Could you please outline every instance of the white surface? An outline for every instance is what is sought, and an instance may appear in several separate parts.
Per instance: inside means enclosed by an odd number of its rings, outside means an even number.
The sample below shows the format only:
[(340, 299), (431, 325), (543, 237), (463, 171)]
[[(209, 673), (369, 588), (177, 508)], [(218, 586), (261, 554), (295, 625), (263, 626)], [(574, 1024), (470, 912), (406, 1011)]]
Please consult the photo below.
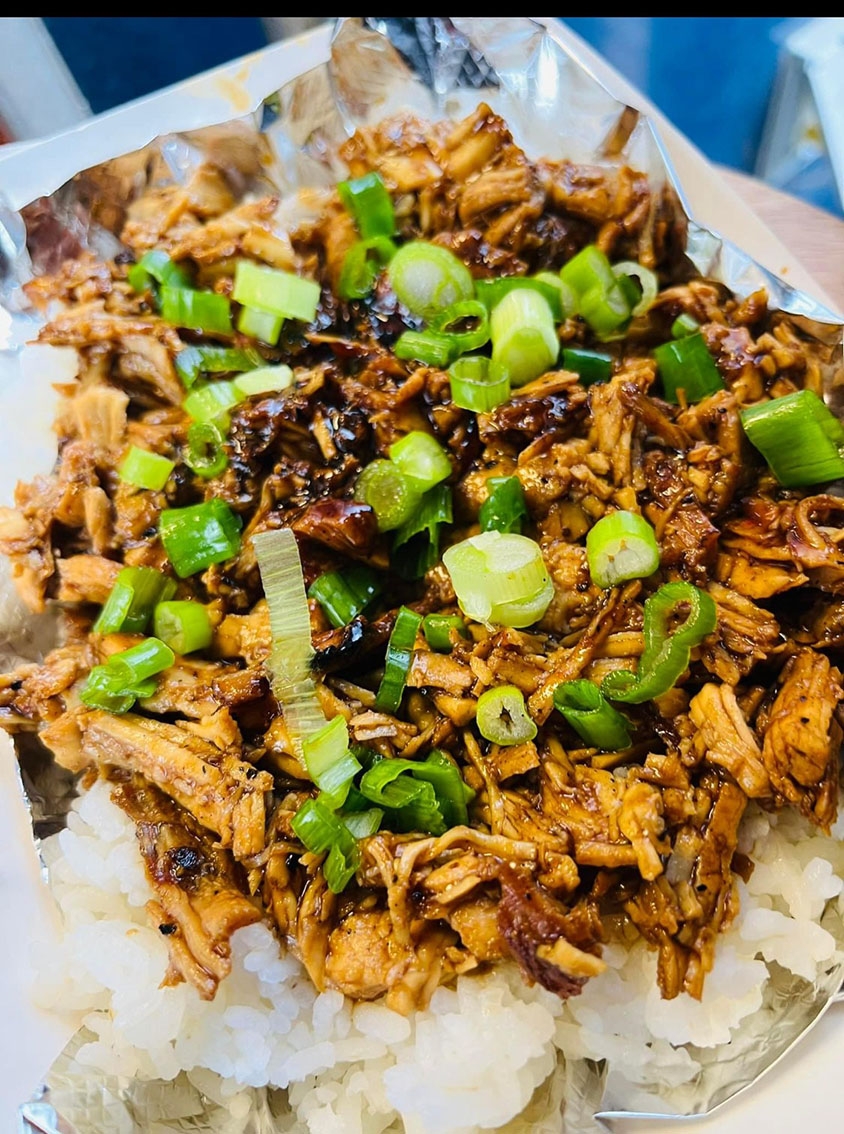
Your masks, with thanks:
[[(285, 42), (86, 123), (70, 133), (0, 157), (0, 184), (15, 207), (58, 187), (78, 169), (140, 146), (164, 130), (182, 130), (245, 114), (266, 93), (327, 58), (330, 29), (322, 26), (295, 42)], [(27, 998), (31, 942), (50, 930), (50, 904), (40, 879), (8, 747), (0, 745), (0, 976), (0, 1134), (13, 1131), (15, 1106), (34, 1090), (68, 1033), (55, 1020), (33, 1010)], [(777, 1134), (790, 1134), (837, 1129), (840, 1123), (837, 1086), (844, 1038), (844, 1015), (836, 1007), (823, 1019), (813, 1033), (765, 1079), (713, 1115), (693, 1123), (672, 1121), (618, 1122), (612, 1128), (625, 1134), (699, 1132), (703, 1134), (744, 1134), (756, 1128)], [(645, 111), (660, 125), (667, 150), (683, 183), (692, 213), (700, 222), (734, 241), (769, 269), (831, 307), (827, 297), (764, 224), (723, 183), (699, 152), (646, 101), (578, 38), (552, 18), (538, 18), (554, 29), (554, 34), (612, 93)]]
[(16, 139), (38, 138), (68, 128), (90, 116), (90, 108), (40, 17), (0, 17), (0, 114)]

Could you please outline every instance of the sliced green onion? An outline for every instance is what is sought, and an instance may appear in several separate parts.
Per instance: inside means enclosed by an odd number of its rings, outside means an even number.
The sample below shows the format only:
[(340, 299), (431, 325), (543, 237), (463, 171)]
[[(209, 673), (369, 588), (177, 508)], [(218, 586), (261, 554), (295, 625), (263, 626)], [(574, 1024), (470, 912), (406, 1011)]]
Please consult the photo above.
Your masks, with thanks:
[(448, 828), (466, 824), (468, 820), (467, 804), (474, 798), (474, 792), (465, 784), (455, 763), (439, 750), (433, 750), (425, 761), (414, 761), (395, 758), (381, 760), (370, 766), (360, 781), (360, 792), (367, 799), (376, 803), (387, 812), (384, 822), (391, 829), (424, 831), (431, 834), (441, 834)]
[(263, 366), (239, 376), (234, 382), (238, 390), (246, 397), (268, 393), (278, 392), (288, 388), (292, 385), (294, 378), (292, 369), (285, 364)]
[(429, 434), (421, 430), (413, 430), (389, 447), (389, 459), (408, 477), (422, 493), (451, 476), (453, 470), (448, 456), (437, 440)]
[(162, 286), (160, 290), (159, 307), (162, 318), (175, 326), (196, 331), (229, 335), (233, 333), (230, 303), (228, 297), (214, 292)]
[(188, 449), (184, 456), (185, 463), (198, 475), (207, 478), (213, 478), (221, 474), (227, 466), (228, 460), (224, 447), (225, 437), (218, 425), (212, 421), (197, 421), (192, 423), (188, 431)]
[(310, 853), (318, 854), (328, 851), (328, 855), (323, 864), (323, 872), (329, 889), (334, 893), (342, 893), (355, 874), (360, 864), (360, 852), (355, 838), (343, 821), (338, 818), (326, 804), (318, 800), (309, 799), (301, 806), (291, 821), (292, 830)]
[(592, 682), (582, 679), (560, 683), (554, 691), (554, 705), (587, 745), (606, 751), (618, 751), (628, 748), (631, 742), (630, 723), (620, 712), (610, 705), (601, 692)]
[(631, 315), (635, 318), (645, 314), (653, 305), (658, 294), (659, 288), (658, 278), (654, 272), (637, 262), (633, 261), (623, 261), (612, 265), (612, 271), (616, 278), (623, 277), (635, 279), (638, 283), (641, 294), (631, 311)]
[(584, 247), (564, 265), (560, 271), (560, 279), (572, 289), (578, 299), (585, 294), (597, 288), (604, 292), (610, 291), (615, 285), (616, 278), (609, 260), (597, 245), (591, 244)]
[(373, 807), (360, 811), (342, 815), (342, 821), (354, 837), (358, 840), (372, 836), (379, 830), (384, 814), (382, 809)]
[(362, 237), (367, 238), (379, 236), (390, 237), (396, 232), (395, 214), (392, 200), (380, 174), (373, 171), (359, 177), (341, 182), (337, 187), (340, 198), (344, 206), (353, 217)]
[(474, 297), (474, 281), (468, 268), (459, 258), (443, 247), (423, 241), (411, 241), (401, 247), (391, 261), (388, 270), (391, 287), (399, 300), (413, 315), (428, 318), (456, 303)]
[(120, 479), (131, 485), (150, 490), (159, 490), (163, 489), (176, 463), (167, 458), (136, 446), (132, 445), (117, 470)]
[(464, 621), (459, 615), (429, 614), (424, 617), (422, 623), (422, 630), (428, 645), (435, 651), (445, 653), (451, 652), (454, 644), (452, 638), (453, 632), (468, 639), (468, 631)]
[(507, 533), (521, 533), (523, 521), (529, 517), (524, 491), (518, 477), (509, 477), (492, 477), (487, 481), (488, 497), (481, 505), (479, 511), (479, 522), (482, 531), (497, 531)]
[(514, 685), (504, 685), (485, 691), (478, 700), (476, 712), (476, 721), (479, 731), (484, 738), (494, 743), (504, 746), (519, 744), (533, 739), (537, 734), (537, 726), (528, 714), (522, 691)]
[(228, 411), (243, 400), (244, 395), (239, 385), (233, 380), (218, 380), (197, 386), (183, 400), (182, 407), (187, 415), (195, 421), (203, 422), (219, 420), (228, 421)]
[(492, 624), (517, 628), (532, 626), (544, 616), (555, 594), (554, 585), (549, 578), (543, 587), (533, 595), (521, 600), (501, 601), (494, 604), (489, 620)]
[(174, 360), (176, 369), (185, 387), (190, 390), (201, 374), (248, 371), (261, 365), (263, 360), (257, 351), (232, 348), (215, 345), (188, 346), (177, 353)]
[(686, 312), (679, 314), (672, 324), (670, 333), (673, 339), (679, 339), (695, 333), (701, 328), (699, 322)]
[(184, 655), (207, 648), (213, 640), (213, 627), (206, 607), (199, 602), (191, 601), (168, 601), (158, 603), (155, 608), (153, 618), (154, 634), (177, 654)]
[(490, 411), (510, 398), (510, 375), (497, 363), (482, 355), (461, 357), (451, 364), (448, 371), (450, 380), (451, 396), (453, 403), (459, 407), (479, 413)]
[[(639, 300), (638, 290), (635, 296), (628, 298), (625, 287), (629, 278), (623, 274), (617, 277), (607, 257), (595, 244), (585, 246), (560, 271), (561, 280), (573, 290), (575, 297), (575, 312), (586, 321), (599, 337), (610, 337), (629, 321), (633, 307)], [(631, 290), (636, 285), (629, 283)]]
[[(690, 651), (714, 631), (717, 621), (717, 607), (708, 593), (684, 581), (675, 581), (661, 586), (644, 604), (644, 650), (635, 674), (627, 670), (614, 670), (605, 676), (600, 690), (608, 699), (636, 704), (651, 700), (671, 689), (689, 665)], [(688, 614), (679, 625), (672, 629), (673, 622), (683, 606), (688, 606)]]
[(312, 674), (311, 663), (314, 653), (311, 637), (310, 616), (299, 553), (294, 532), (285, 528), (261, 532), (251, 537), (270, 614), (272, 645), (269, 662), (273, 692), (282, 710), (287, 729), (297, 754), (301, 757), (303, 740), (323, 727), (326, 723)]
[(421, 503), (422, 493), (413, 481), (391, 460), (377, 459), (365, 467), (357, 478), (354, 491), (354, 499), (371, 507), (375, 514), (379, 530), (383, 532), (398, 528), (414, 514)]
[(365, 773), (360, 782), (360, 789), (367, 799), (377, 803), (387, 811), (386, 823), (391, 829), (405, 832), (418, 831), (434, 835), (443, 834), (447, 828), (446, 822), (433, 783), (416, 776), (415, 772), (425, 766), (421, 763), (397, 759), (386, 759), (377, 763)]
[(631, 318), (632, 304), (619, 280), (611, 289), (606, 291), (596, 287), (578, 298), (578, 313), (589, 325), (599, 339), (608, 340), (624, 332)]
[(250, 260), (239, 260), (236, 268), (232, 295), (235, 301), (245, 306), (269, 313), (278, 317), (294, 319), (309, 323), (314, 320), (321, 292), (320, 285), (314, 281), (283, 270), (260, 265)]
[(451, 337), (432, 330), (420, 331), (407, 330), (401, 335), (394, 345), (393, 352), (397, 358), (404, 360), (417, 361), (441, 368), (447, 367), (457, 354), (457, 348)]
[(383, 583), (373, 571), (364, 565), (355, 565), (346, 569), (321, 575), (313, 582), (307, 592), (309, 597), (317, 600), (320, 606), (333, 627), (338, 628), (345, 626), (365, 610), (369, 605), (383, 590)]
[(379, 687), (375, 703), (376, 711), (395, 714), (401, 701), (412, 659), (415, 642), (422, 620), (421, 616), (403, 605), (398, 611), (395, 623), (388, 643), (384, 674)]
[(231, 558), (239, 552), (242, 521), (225, 502), (216, 497), (203, 503), (176, 509), (164, 509), (160, 515), (159, 531), (164, 549), (178, 576), (184, 578)]
[(569, 298), (567, 288), (565, 293), (559, 276), (549, 271), (532, 276), (523, 276), (503, 277), (495, 279), (480, 279), (475, 282), (475, 290), (478, 299), (490, 312), (507, 293), (518, 288), (524, 288), (536, 291), (548, 302), (555, 322), (562, 322), (565, 317), (564, 301)]
[(490, 321), (492, 345), (492, 357), (495, 363), (508, 373), (511, 385), (521, 386), (549, 370), (557, 362), (560, 346), (551, 310), (546, 300), (537, 291), (521, 288), (509, 291), (491, 312)]
[(605, 515), (588, 531), (586, 541), (587, 559), (592, 582), (602, 588), (608, 588), (633, 578), (646, 578), (659, 568), (660, 552), (654, 529), (641, 515), (627, 511), (620, 510)]
[[(538, 543), (520, 534), (487, 531), (451, 546), (443, 554), (443, 561), (449, 573), (460, 607), (467, 616), (481, 622), (519, 627), (530, 625), (542, 615), (553, 597), (553, 590)], [(545, 604), (539, 614), (535, 613), (534, 601)], [(533, 615), (528, 622), (520, 619), (527, 613)]]
[(562, 355), (562, 368), (577, 373), (582, 383), (588, 385), (607, 381), (611, 377), (612, 369), (612, 357), (606, 354), (581, 348), (564, 348)]
[(278, 342), (284, 321), (284, 317), (243, 305), (238, 316), (237, 323), (238, 330), (243, 334), (270, 345), (274, 345)]
[(739, 411), (741, 420), (748, 438), (765, 459), (779, 483), (785, 487), (797, 487), (821, 484), (844, 476), (844, 427), (819, 396), (809, 390), (801, 390)]
[(335, 806), (340, 806), (345, 799), (354, 776), (361, 770), (361, 765), (349, 750), (349, 736), (347, 722), (339, 714), (320, 729), (303, 740), (302, 748), (305, 765), (312, 780)]
[(99, 665), (92, 668), (80, 693), (80, 700), (90, 708), (99, 709), (118, 714), (122, 714), (130, 710), (139, 696), (149, 696), (154, 690), (154, 681), (149, 688), (144, 683), (139, 689), (128, 687), (120, 673), (115, 671), (107, 665)]
[[(455, 352), (461, 354), (484, 346), (490, 340), (490, 324), (489, 315), (485, 306), (477, 300), (471, 299), (454, 303), (431, 318), (431, 330), (446, 335), (452, 341)], [(476, 320), (475, 328), (459, 331), (458, 328), (468, 320)]]
[(337, 291), (340, 297), (347, 300), (363, 298), (371, 292), (375, 284), (379, 271), (390, 262), (396, 252), (396, 245), (386, 235), (376, 235), (358, 241), (349, 248), (344, 258), (337, 286)]
[(702, 334), (697, 333), (663, 344), (654, 349), (653, 354), (656, 360), (666, 400), (678, 403), (681, 390), (686, 403), (694, 403), (726, 387), (718, 368), (707, 347)]
[(175, 658), (173, 651), (162, 641), (155, 637), (148, 637), (124, 651), (110, 656), (106, 667), (111, 670), (117, 680), (122, 680), (127, 688), (137, 686), (173, 665)]
[(441, 483), (425, 493), (417, 509), (405, 523), (398, 528), (394, 537), (391, 558), (392, 568), (404, 579), (414, 579), (422, 577), (439, 559), (439, 543), (441, 526), (452, 521), (453, 510), (452, 493), (450, 487)]
[[(557, 299), (553, 300), (549, 299), (549, 304), (555, 317), (555, 321), (563, 321), (576, 314), (576, 294), (570, 285), (562, 280), (559, 274), (551, 271), (543, 271), (536, 274), (533, 278), (537, 283), (545, 283), (554, 289)], [(557, 313), (559, 305), (559, 319)]]
[(97, 634), (126, 633), (143, 633), (146, 629), (156, 604), (170, 597), (175, 591), (175, 582), (153, 567), (124, 567), (118, 574), (111, 591), (93, 627), (93, 632)]
[(155, 283), (172, 287), (189, 289), (193, 286), (187, 269), (172, 261), (164, 250), (153, 249), (145, 253), (138, 262), (130, 267), (127, 273), (127, 280), (136, 292), (155, 290)]

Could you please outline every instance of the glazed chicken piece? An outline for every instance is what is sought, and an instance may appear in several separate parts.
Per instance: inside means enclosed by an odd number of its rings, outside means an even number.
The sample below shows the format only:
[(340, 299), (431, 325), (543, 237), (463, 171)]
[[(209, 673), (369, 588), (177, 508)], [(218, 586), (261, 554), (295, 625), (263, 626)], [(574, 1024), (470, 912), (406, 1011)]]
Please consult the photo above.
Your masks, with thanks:
[(643, 882), (636, 897), (625, 902), (625, 910), (633, 923), (649, 943), (658, 949), (658, 981), (663, 997), (670, 999), (685, 991), (699, 1000), (705, 976), (712, 966), (717, 934), (730, 923), (739, 908), (731, 866), (738, 839), (738, 829), (748, 799), (738, 786), (710, 775), (702, 786), (712, 803), (700, 827), (695, 823), (684, 824), (673, 836), (674, 844), (665, 874), (654, 880)]
[(843, 732), (834, 715), (842, 695), (841, 675), (825, 655), (809, 649), (803, 649), (787, 663), (782, 673), (779, 692), (765, 716), (762, 741), (762, 760), (776, 791), (827, 833), (837, 814), (839, 754)]
[(111, 797), (135, 823), (140, 850), (154, 897), (146, 906), (150, 919), (166, 939), (170, 955), (170, 968), (165, 983), (174, 984), (184, 979), (195, 986), (204, 1000), (212, 1000), (219, 985), (231, 970), (230, 937), (236, 930), (259, 921), (263, 917), (260, 906), (246, 895), (231, 854), (214, 843), (207, 831), (161, 791), (144, 780), (140, 775), (117, 779)]
[(87, 763), (109, 765), (140, 773), (163, 790), (204, 826), (219, 835), (222, 847), (231, 848), (236, 860), (260, 853), (265, 843), (265, 793), (273, 788), (273, 776), (241, 760), (235, 751), (222, 752), (214, 745), (178, 726), (129, 713), (121, 716), (99, 710), (80, 714), (78, 724), (81, 734), (81, 752)]

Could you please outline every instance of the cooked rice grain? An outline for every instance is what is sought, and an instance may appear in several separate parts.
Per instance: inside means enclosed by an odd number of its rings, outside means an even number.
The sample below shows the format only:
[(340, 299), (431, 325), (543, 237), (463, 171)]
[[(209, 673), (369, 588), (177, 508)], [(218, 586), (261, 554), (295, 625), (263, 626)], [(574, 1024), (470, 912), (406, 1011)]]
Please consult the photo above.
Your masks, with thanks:
[(241, 929), (232, 937), (234, 968), (212, 1002), (202, 1001), (192, 985), (160, 986), (169, 965), (165, 939), (147, 923), (144, 905), (150, 896), (131, 821), (110, 801), (110, 785), (100, 780), (76, 802), (66, 829), (43, 844), (54, 892), (66, 926), (58, 952), (51, 942), (40, 966), (38, 998), (76, 1010), (95, 1039), (81, 1048), (77, 1059), (101, 1073), (167, 1081), (186, 1069), (202, 1091), (230, 1099), (246, 1086), (288, 1088), (288, 1109), (279, 1129), (324, 1134), (373, 1134), (404, 1129), (408, 1134), (453, 1134), (497, 1128), (538, 1132), (556, 1130), (566, 1064), (584, 1058), (609, 1060), (608, 1090), (635, 1100), (635, 1089), (674, 1088), (694, 1081), (703, 1064), (718, 1057), (717, 1045), (750, 1046), (772, 1021), (763, 999), (770, 961), (808, 979), (837, 956), (835, 939), (817, 923), (827, 901), (842, 901), (844, 819), (840, 819), (831, 839), (811, 832), (795, 813), (769, 815), (754, 809), (743, 823), (743, 847), (758, 864), (747, 886), (741, 882), (741, 913), (722, 940), (699, 1003), (684, 993), (669, 1002), (660, 997), (655, 977), (656, 955), (642, 942), (605, 948), (608, 972), (567, 1003), (539, 987), (527, 988), (513, 965), (459, 978), (454, 988), (438, 988), (428, 1009), (406, 1018), (376, 1003), (352, 1003), (335, 990), (318, 994), (296, 958), (280, 954), (276, 938), (262, 923)]

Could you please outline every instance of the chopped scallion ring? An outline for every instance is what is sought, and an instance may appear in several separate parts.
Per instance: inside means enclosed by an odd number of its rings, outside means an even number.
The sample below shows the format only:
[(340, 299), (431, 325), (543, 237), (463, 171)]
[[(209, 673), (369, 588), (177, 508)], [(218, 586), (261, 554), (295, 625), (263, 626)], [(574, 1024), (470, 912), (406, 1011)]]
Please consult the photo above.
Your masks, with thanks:
[(447, 454), (437, 440), (429, 434), (420, 430), (413, 430), (389, 447), (389, 458), (413, 483), (423, 493), (452, 475), (452, 464)]
[(528, 714), (522, 691), (514, 685), (505, 685), (486, 690), (477, 701), (476, 722), (480, 733), (485, 739), (502, 746), (510, 746), (534, 739), (537, 734), (537, 726)]
[(799, 487), (820, 484), (844, 477), (844, 427), (818, 395), (807, 388), (742, 410), (739, 415), (747, 437), (766, 460), (779, 483), (785, 487)]
[(582, 383), (586, 385), (608, 381), (612, 372), (612, 357), (606, 354), (581, 348), (564, 348), (561, 361), (563, 369), (569, 370), (577, 373)]
[(361, 765), (349, 750), (349, 735), (346, 720), (339, 714), (317, 732), (312, 734), (303, 740), (302, 748), (305, 765), (312, 780), (336, 808), (341, 806), (345, 799), (354, 776), (362, 770)]
[(673, 322), (671, 328), (671, 335), (673, 339), (679, 339), (695, 333), (700, 329), (700, 324), (694, 317), (684, 312), (679, 315)]
[(343, 205), (354, 218), (361, 236), (365, 239), (378, 236), (391, 237), (396, 233), (395, 217), (392, 199), (379, 172), (371, 171), (359, 177), (338, 183), (337, 190)]
[(508, 533), (512, 532), (521, 533), (523, 521), (529, 516), (523, 488), (517, 476), (493, 477), (487, 481), (489, 496), (481, 505), (479, 511), (479, 522), (482, 531), (496, 531)]
[(314, 281), (283, 270), (261, 265), (249, 260), (240, 260), (236, 266), (232, 296), (235, 301), (247, 307), (254, 308), (278, 317), (294, 319), (309, 323), (314, 320), (321, 292), (320, 285)]
[(388, 643), (384, 675), (380, 684), (375, 703), (376, 711), (395, 714), (401, 701), (413, 656), (415, 641), (422, 622), (422, 617), (403, 605), (398, 612), (395, 624)]
[(175, 356), (175, 367), (185, 387), (190, 390), (201, 374), (248, 371), (260, 366), (263, 360), (256, 350), (252, 349), (245, 350), (214, 345), (202, 345), (185, 347)]
[(562, 682), (554, 691), (554, 705), (587, 745), (606, 751), (618, 751), (630, 747), (631, 739), (629, 721), (607, 701), (597, 686), (585, 679)]
[(193, 286), (189, 273), (183, 266), (172, 261), (165, 251), (158, 249), (146, 251), (139, 261), (128, 269), (127, 280), (136, 292), (150, 290), (154, 291), (156, 283), (173, 287), (189, 289)]
[[(445, 335), (450, 339), (457, 354), (477, 349), (485, 345), (490, 340), (490, 325), (488, 312), (483, 303), (473, 298), (455, 303), (435, 315), (431, 320), (431, 330)], [(473, 319), (475, 323), (474, 328), (462, 330), (456, 329)]]
[(659, 288), (658, 278), (653, 271), (634, 261), (623, 261), (613, 265), (612, 270), (617, 279), (623, 276), (635, 279), (638, 283), (641, 294), (637, 302), (631, 310), (632, 317), (636, 318), (646, 313), (653, 305), (658, 294)]
[(534, 623), (545, 613), (554, 593), (538, 543), (520, 534), (489, 531), (469, 538), (448, 548), (443, 555), (443, 562), (449, 573), (460, 606), (466, 615), (481, 622), (523, 628)]
[(418, 507), (413, 513), (396, 531), (393, 542), (391, 561), (392, 569), (404, 579), (420, 578), (436, 563), (439, 553), (440, 526), (452, 522), (452, 492), (448, 485), (440, 483), (424, 494)]
[(161, 317), (167, 322), (176, 326), (200, 332), (215, 333), (226, 335), (233, 334), (230, 303), (228, 297), (212, 292), (162, 285), (159, 297), (159, 306)]
[(437, 652), (447, 653), (451, 652), (454, 646), (453, 637), (454, 632), (464, 638), (468, 638), (468, 631), (464, 621), (459, 615), (430, 614), (423, 617), (422, 630), (427, 643), (431, 649)]
[(660, 560), (660, 552), (654, 529), (640, 514), (620, 510), (608, 514), (597, 521), (587, 534), (586, 544), (587, 556), (591, 579), (599, 587), (608, 588), (633, 578), (646, 578), (657, 570)]
[(165, 509), (160, 516), (159, 531), (164, 549), (178, 576), (184, 578), (233, 557), (240, 548), (240, 532), (242, 521), (225, 502), (216, 497), (203, 503), (176, 509)]
[(213, 636), (213, 627), (206, 607), (201, 603), (193, 601), (167, 601), (157, 603), (153, 616), (153, 628), (156, 636), (177, 654), (184, 655), (207, 648), (211, 643)]
[(375, 513), (379, 530), (383, 532), (398, 528), (414, 514), (421, 503), (422, 493), (412, 479), (408, 476), (391, 460), (377, 459), (365, 467), (358, 477), (354, 491), (354, 499), (371, 507)]
[(147, 637), (136, 645), (109, 657), (107, 667), (116, 677), (124, 682), (127, 688), (135, 687), (173, 665), (175, 658), (173, 650), (156, 637)]
[(520, 288), (509, 291), (492, 310), (490, 320), (493, 362), (508, 374), (511, 385), (520, 386), (541, 375), (555, 365), (559, 354), (560, 346), (551, 309), (544, 297), (534, 290)]
[(161, 572), (153, 568), (138, 566), (123, 568), (118, 574), (111, 591), (93, 627), (93, 633), (103, 635), (121, 632), (128, 633), (144, 633), (157, 603), (170, 599), (175, 591), (176, 583)]
[(308, 597), (316, 599), (332, 626), (338, 628), (345, 626), (365, 610), (369, 605), (383, 590), (383, 583), (371, 569), (361, 564), (357, 564), (343, 570), (327, 573), (320, 576), (312, 583), (308, 590)]
[(194, 387), (181, 404), (187, 415), (194, 421), (199, 422), (228, 421), (228, 411), (244, 399), (242, 388), (233, 380), (217, 380)]
[(386, 235), (375, 235), (357, 242), (349, 248), (344, 258), (337, 286), (337, 291), (340, 297), (347, 300), (363, 298), (371, 292), (375, 284), (379, 270), (390, 262), (396, 252), (396, 245)]
[(198, 475), (204, 478), (212, 478), (221, 474), (228, 465), (228, 458), (224, 449), (225, 437), (222, 431), (214, 421), (194, 421), (188, 431), (188, 447), (184, 457), (185, 463)]
[(686, 403), (695, 403), (725, 388), (725, 383), (701, 333), (698, 332), (666, 343), (654, 348), (653, 355), (656, 360), (666, 400), (677, 403), (681, 392)]
[(394, 345), (393, 352), (398, 359), (423, 362), (427, 365), (446, 368), (455, 357), (457, 350), (455, 343), (451, 337), (432, 330), (418, 331), (408, 330), (401, 335)]
[(399, 301), (413, 314), (427, 319), (458, 302), (474, 298), (474, 282), (468, 267), (451, 252), (439, 245), (417, 240), (404, 244), (391, 260), (388, 269), (390, 283)]
[(488, 412), (509, 399), (511, 390), (509, 374), (497, 363), (482, 355), (460, 357), (448, 369), (452, 402), (459, 407), (479, 413)]
[(245, 374), (240, 375), (234, 381), (237, 388), (244, 396), (248, 397), (262, 394), (279, 392), (290, 387), (293, 383), (294, 377), (292, 369), (285, 364), (268, 366), (261, 366)]
[(127, 483), (144, 489), (157, 491), (163, 489), (175, 465), (173, 461), (165, 457), (132, 445), (117, 469), (120, 479)]
[(247, 306), (243, 306), (238, 316), (237, 323), (238, 330), (243, 334), (269, 345), (274, 345), (278, 342), (284, 321), (283, 317)]

